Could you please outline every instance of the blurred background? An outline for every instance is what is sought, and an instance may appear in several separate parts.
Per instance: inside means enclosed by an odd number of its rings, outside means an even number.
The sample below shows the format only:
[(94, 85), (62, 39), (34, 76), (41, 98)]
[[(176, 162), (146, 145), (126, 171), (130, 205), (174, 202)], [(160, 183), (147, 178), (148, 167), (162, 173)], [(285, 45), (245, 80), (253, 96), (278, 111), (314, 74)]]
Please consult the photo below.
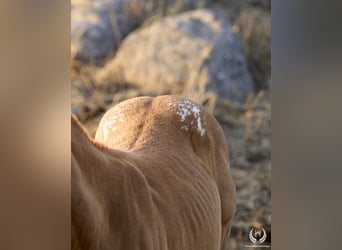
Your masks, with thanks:
[(271, 144), (270, 63), (271, 0), (85, 0), (71, 0), (71, 98), (72, 110), (93, 137), (103, 113), (117, 103), (133, 97), (145, 95), (154, 96), (166, 94), (175, 94), (184, 96), (201, 104), (216, 117), (223, 128), (230, 148), (230, 165), (237, 191), (237, 206), (228, 249), (246, 249), (245, 245), (251, 244), (248, 236), (252, 227), (265, 229), (267, 233), (266, 245), (271, 243)]

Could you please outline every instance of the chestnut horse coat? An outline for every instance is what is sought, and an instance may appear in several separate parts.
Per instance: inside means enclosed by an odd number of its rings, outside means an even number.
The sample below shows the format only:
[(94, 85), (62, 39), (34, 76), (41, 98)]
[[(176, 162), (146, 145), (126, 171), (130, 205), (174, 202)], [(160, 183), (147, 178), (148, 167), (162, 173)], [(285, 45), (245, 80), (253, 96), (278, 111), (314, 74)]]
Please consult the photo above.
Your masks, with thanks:
[(229, 235), (235, 207), (235, 189), (228, 164), (228, 149), (224, 134), (220, 126), (213, 116), (204, 111), (201, 107), (191, 101), (175, 96), (162, 96), (154, 98), (146, 97), (134, 98), (121, 103), (108, 111), (102, 119), (97, 130), (95, 140), (91, 139), (74, 116), (72, 118), (72, 250), (97, 250), (214, 250), (225, 249), (226, 240)]

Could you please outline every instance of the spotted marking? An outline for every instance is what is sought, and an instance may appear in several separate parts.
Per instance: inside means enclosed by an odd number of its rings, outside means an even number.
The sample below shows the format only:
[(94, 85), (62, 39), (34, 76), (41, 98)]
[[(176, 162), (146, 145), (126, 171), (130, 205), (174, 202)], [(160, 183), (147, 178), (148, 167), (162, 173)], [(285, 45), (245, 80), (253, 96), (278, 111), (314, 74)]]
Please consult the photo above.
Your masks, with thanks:
[[(177, 112), (176, 112), (180, 117), (180, 121), (183, 122), (190, 116), (192, 115), (194, 119), (194, 120), (191, 121), (191, 125), (193, 125), (194, 121), (197, 122), (197, 130), (198, 132), (202, 137), (205, 133), (205, 128), (204, 128), (200, 110), (200, 107), (192, 102), (188, 100), (182, 100), (184, 101), (179, 101), (171, 103), (169, 103), (170, 106), (177, 107)], [(188, 131), (189, 128), (184, 125), (179, 129), (183, 130)]]
[(107, 141), (110, 131), (114, 132), (114, 131), (118, 129), (119, 126), (114, 126), (114, 127), (112, 126), (118, 122), (122, 123), (123, 121), (124, 123), (124, 115), (120, 112), (119, 112), (107, 117), (106, 116), (102, 126), (103, 130), (103, 138), (105, 142)]
[(180, 127), (182, 128), (179, 129), (187, 131), (189, 130), (188, 126), (184, 126), (186, 125)]

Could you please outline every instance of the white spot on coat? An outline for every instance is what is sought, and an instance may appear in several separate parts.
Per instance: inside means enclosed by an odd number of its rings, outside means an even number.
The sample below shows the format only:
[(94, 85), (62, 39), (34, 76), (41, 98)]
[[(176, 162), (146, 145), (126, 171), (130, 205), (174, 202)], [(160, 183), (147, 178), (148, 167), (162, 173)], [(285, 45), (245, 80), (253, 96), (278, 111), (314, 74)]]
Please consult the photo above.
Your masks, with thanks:
[(103, 124), (102, 123), (103, 136), (104, 142), (106, 142), (108, 138), (110, 131), (114, 132), (116, 130), (120, 127), (118, 126), (113, 127), (113, 125), (120, 121), (120, 123), (124, 122), (124, 115), (120, 112), (119, 112), (112, 115), (108, 115), (104, 117)]
[[(202, 119), (200, 111), (200, 107), (194, 103), (188, 100), (184, 100), (182, 101), (178, 101), (173, 103), (169, 103), (170, 106), (177, 107), (177, 111), (176, 112), (180, 117), (180, 121), (183, 122), (189, 117), (187, 116), (193, 116), (193, 117), (197, 123), (197, 129), (198, 133), (202, 136), (205, 134), (205, 130), (203, 125), (202, 124)], [(186, 126), (182, 126), (181, 129), (187, 131), (189, 128)], [(193, 125), (194, 121), (193, 119), (190, 124)]]
[(182, 126), (181, 125), (181, 130), (189, 131), (187, 130), (189, 130), (188, 126), (184, 126), (186, 125)]

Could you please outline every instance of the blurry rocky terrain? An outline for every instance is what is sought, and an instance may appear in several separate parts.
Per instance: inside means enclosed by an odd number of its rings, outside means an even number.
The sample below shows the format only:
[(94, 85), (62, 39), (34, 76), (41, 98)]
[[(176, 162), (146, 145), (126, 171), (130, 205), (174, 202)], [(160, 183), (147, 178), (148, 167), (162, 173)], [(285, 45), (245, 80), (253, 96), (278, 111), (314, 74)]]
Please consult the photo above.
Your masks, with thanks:
[[(237, 36), (233, 33), (229, 19), (222, 12), (208, 9), (199, 9), (159, 20), (148, 27), (144, 26), (138, 30), (131, 33), (123, 42), (114, 57), (99, 74), (96, 80), (101, 83), (106, 81), (131, 84), (153, 95), (170, 94), (168, 93), (181, 94), (185, 89), (188, 93), (201, 91), (197, 89), (202, 85), (205, 92), (212, 91), (221, 99), (227, 99), (244, 102), (249, 94), (254, 95), (255, 85), (248, 70), (244, 54)], [(119, 79), (114, 78), (119, 75)]]
[(245, 245), (251, 244), (248, 235), (252, 227), (263, 227), (267, 233), (266, 244), (271, 242), (271, 146), (270, 63), (270, 45), (271, 25), (270, 0), (214, 0), (210, 1), (180, 0), (72, 0), (71, 59), (71, 108), (93, 137), (103, 113), (113, 105), (130, 98), (143, 95), (178, 94), (189, 98), (203, 105), (209, 112), (213, 113), (223, 128), (230, 148), (230, 164), (237, 191), (237, 206), (228, 249), (246, 249)]
[(98, 63), (112, 56), (122, 41), (130, 32), (141, 24), (146, 19), (158, 13), (170, 13), (190, 9), (198, 6), (197, 0), (166, 0), (162, 1), (152, 0), (71, 0), (71, 50), (72, 59), (79, 60), (85, 62), (94, 62)]

